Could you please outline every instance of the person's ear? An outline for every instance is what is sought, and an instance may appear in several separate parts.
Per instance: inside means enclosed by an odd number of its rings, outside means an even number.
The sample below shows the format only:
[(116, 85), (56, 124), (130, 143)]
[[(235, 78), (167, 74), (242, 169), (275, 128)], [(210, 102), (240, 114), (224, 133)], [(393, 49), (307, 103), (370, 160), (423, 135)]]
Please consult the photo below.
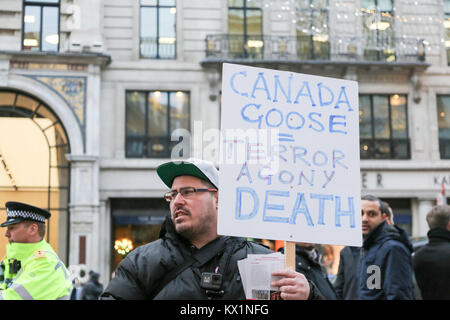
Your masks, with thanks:
[(29, 227), (29, 230), (30, 234), (34, 235), (38, 233), (38, 225), (35, 223), (31, 223)]

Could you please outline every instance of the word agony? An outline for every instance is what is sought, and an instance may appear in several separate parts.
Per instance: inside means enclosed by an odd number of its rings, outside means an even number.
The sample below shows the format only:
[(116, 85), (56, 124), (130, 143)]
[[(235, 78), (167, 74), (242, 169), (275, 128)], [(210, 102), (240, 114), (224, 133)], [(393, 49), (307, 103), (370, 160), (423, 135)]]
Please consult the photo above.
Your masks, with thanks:
[[(319, 183), (322, 188), (326, 188), (329, 183), (336, 177), (336, 168), (350, 169), (344, 161), (345, 155), (342, 151), (334, 149), (328, 153), (320, 150), (310, 152), (305, 148), (300, 146), (296, 146), (292, 148), (291, 152), (284, 152), (288, 149), (284, 146), (278, 146), (277, 151), (279, 159), (284, 162), (292, 161), (292, 163), (298, 165), (298, 170), (292, 171), (286, 169), (274, 171), (271, 165), (267, 165), (259, 167), (257, 173), (254, 172), (254, 166), (251, 171), (246, 161), (242, 166), (236, 179), (237, 183), (242, 179), (250, 184), (254, 184), (254, 176), (270, 185), (275, 181), (285, 185), (291, 185), (294, 183), (299, 186), (304, 186), (308, 185), (312, 187)], [(254, 154), (261, 150), (260, 154), (264, 154), (264, 149), (254, 149)], [(269, 157), (273, 160), (274, 155), (272, 152)], [(324, 170), (320, 170), (312, 169), (311, 167), (319, 169), (321, 166)], [(327, 166), (332, 170), (326, 170)], [(251, 160), (249, 156), (246, 160)], [(253, 175), (251, 172), (253, 169)]]

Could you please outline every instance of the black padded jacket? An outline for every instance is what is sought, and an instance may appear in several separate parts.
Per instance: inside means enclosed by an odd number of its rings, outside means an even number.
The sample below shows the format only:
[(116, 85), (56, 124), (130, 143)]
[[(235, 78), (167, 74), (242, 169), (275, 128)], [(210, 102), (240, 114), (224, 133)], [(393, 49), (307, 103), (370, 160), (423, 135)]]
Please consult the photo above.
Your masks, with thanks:
[[(128, 300), (159, 299), (168, 300), (191, 299), (206, 299), (211, 298), (200, 285), (202, 272), (221, 273), (223, 278), (221, 289), (222, 293), (212, 298), (219, 299), (245, 299), (245, 295), (238, 270), (237, 261), (246, 258), (248, 254), (263, 254), (273, 252), (266, 247), (254, 242), (250, 242), (243, 238), (223, 236), (198, 249), (191, 245), (176, 233), (170, 218), (166, 218), (161, 228), (160, 239), (137, 248), (125, 257), (115, 270), (115, 275), (99, 299), (123, 299)], [(191, 256), (197, 252), (210, 250), (216, 241), (222, 241), (224, 244), (210, 260), (200, 265), (196, 262), (179, 274), (155, 295), (155, 289), (164, 276), (174, 268), (183, 264), (187, 257)]]

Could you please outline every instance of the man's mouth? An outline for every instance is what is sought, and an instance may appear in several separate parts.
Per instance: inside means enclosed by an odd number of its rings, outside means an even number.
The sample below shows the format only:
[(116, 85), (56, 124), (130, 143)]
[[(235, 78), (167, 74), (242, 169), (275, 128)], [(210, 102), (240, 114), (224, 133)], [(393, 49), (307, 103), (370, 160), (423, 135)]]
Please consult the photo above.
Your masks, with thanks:
[(178, 209), (176, 209), (174, 213), (174, 219), (175, 221), (179, 218), (183, 216), (189, 216), (189, 212), (187, 210), (180, 208)]

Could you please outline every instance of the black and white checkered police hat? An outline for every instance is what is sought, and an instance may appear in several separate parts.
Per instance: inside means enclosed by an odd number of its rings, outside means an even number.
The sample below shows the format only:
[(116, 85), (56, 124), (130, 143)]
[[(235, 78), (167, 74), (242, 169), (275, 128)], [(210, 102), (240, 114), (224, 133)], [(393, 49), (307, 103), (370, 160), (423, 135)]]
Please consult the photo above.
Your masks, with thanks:
[(25, 221), (33, 221), (45, 223), (45, 219), (47, 219), (52, 215), (48, 211), (34, 206), (23, 203), (17, 202), (8, 202), (5, 204), (7, 213), (7, 221), (3, 222), (0, 226), (4, 227), (15, 224)]

